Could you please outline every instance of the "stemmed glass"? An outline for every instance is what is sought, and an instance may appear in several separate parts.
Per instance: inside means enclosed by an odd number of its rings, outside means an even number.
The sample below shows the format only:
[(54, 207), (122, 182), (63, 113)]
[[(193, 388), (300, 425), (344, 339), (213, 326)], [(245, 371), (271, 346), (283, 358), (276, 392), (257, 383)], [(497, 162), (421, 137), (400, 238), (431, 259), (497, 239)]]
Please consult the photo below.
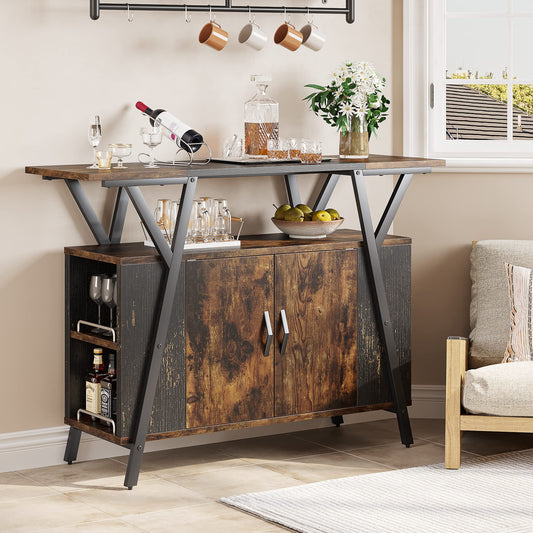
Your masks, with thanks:
[(93, 169), (98, 169), (96, 158), (96, 149), (100, 142), (102, 136), (100, 118), (97, 114), (93, 123), (89, 126), (88, 133), (88, 139), (93, 149), (93, 164), (86, 168)]
[[(97, 323), (101, 326), (101, 315), (102, 293), (102, 275), (92, 275), (90, 280), (89, 291), (89, 295), (90, 299), (98, 305), (98, 319)], [(92, 333), (101, 333), (104, 331), (106, 331), (101, 328), (97, 327), (91, 330)]]
[[(105, 277), (102, 281), (101, 298), (103, 303), (109, 307), (110, 311), (110, 327), (113, 328), (113, 309), (116, 305), (114, 297), (114, 290), (116, 281), (114, 277)], [(103, 336), (112, 336), (111, 332), (106, 330)]]
[(162, 137), (161, 126), (155, 125), (154, 126), (146, 127), (141, 128), (141, 134), (143, 143), (149, 148), (150, 152), (150, 163), (144, 166), (147, 168), (159, 168), (159, 166), (155, 164), (154, 148), (159, 145), (162, 141)]
[(130, 156), (132, 152), (132, 144), (127, 144), (119, 143), (117, 144), (111, 144), (107, 147), (113, 152), (113, 157), (117, 157), (117, 165), (113, 168), (118, 169), (124, 169), (129, 168), (123, 165), (123, 158)]

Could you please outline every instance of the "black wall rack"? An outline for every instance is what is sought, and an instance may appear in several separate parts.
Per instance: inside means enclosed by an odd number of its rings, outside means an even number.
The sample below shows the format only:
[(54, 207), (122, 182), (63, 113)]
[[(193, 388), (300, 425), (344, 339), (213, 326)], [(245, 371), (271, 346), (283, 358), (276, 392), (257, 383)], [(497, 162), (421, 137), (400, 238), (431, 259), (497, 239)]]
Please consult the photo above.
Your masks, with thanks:
[[(191, 5), (183, 4), (179, 5), (163, 4), (121, 3), (116, 3), (102, 2), (99, 0), (90, 0), (90, 15), (91, 19), (96, 20), (99, 18), (101, 10), (137, 11), (176, 11), (201, 12), (219, 12), (274, 13), (327, 14), (341, 14), (345, 15), (347, 24), (355, 22), (355, 0), (346, 0), (346, 7), (342, 8), (318, 7), (297, 7), (279, 6), (279, 7), (267, 6), (233, 5), (232, 0), (224, 0), (224, 5)], [(323, 5), (327, 3), (327, 0), (322, 0)]]

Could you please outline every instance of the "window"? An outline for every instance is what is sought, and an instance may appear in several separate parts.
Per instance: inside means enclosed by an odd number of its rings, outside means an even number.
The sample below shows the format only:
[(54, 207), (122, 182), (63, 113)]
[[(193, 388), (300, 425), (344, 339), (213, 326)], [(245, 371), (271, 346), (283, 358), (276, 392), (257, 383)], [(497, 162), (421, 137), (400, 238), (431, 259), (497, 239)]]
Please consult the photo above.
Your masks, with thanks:
[[(426, 138), (414, 143), (419, 145), (418, 155), (451, 158), (520, 158), (533, 156), (533, 62), (531, 56), (533, 46), (533, 0), (406, 0), (404, 16), (404, 53), (406, 72), (406, 90), (411, 92), (405, 99), (409, 127), (422, 126)], [(421, 104), (426, 107), (422, 110), (415, 108)]]

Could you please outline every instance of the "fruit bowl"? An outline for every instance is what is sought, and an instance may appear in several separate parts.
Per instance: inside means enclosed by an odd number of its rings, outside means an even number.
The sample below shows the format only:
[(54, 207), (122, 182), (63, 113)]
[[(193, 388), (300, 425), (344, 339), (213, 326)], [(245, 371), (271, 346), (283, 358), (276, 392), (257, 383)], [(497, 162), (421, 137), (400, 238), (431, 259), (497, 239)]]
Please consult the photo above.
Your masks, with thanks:
[(333, 232), (343, 223), (344, 219), (342, 218), (330, 221), (288, 221), (271, 218), (272, 221), (277, 228), (291, 238), (306, 239), (317, 239), (324, 238)]

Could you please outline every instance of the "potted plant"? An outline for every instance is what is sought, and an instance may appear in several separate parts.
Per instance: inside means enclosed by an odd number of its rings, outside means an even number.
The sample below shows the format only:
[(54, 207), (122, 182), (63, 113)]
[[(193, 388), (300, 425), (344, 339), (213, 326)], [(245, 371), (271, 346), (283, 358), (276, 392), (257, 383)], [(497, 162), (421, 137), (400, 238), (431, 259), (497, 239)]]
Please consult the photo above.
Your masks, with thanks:
[(372, 133), (376, 134), (379, 124), (386, 119), (390, 102), (382, 93), (386, 80), (378, 76), (372, 66), (368, 62), (362, 61), (358, 63), (346, 62), (333, 74), (333, 80), (325, 87), (314, 84), (309, 84), (305, 86), (316, 90), (303, 99), (309, 101), (310, 107), (316, 115), (324, 119), (326, 123), (336, 128), (340, 132), (339, 151), (340, 158), (367, 158), (369, 154), (369, 137)]

